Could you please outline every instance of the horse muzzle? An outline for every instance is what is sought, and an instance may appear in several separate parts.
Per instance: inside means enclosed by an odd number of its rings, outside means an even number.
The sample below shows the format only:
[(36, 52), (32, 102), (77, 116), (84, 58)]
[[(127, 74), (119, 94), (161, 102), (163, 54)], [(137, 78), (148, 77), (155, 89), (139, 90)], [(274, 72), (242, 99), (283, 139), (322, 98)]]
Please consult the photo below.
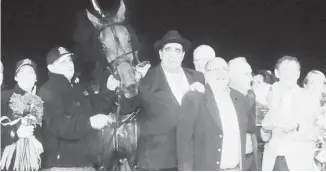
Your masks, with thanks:
[(124, 95), (126, 98), (130, 98), (134, 97), (138, 95), (138, 85), (140, 84), (136, 83), (134, 83), (127, 86), (123, 85), (122, 86), (122, 90), (124, 94)]

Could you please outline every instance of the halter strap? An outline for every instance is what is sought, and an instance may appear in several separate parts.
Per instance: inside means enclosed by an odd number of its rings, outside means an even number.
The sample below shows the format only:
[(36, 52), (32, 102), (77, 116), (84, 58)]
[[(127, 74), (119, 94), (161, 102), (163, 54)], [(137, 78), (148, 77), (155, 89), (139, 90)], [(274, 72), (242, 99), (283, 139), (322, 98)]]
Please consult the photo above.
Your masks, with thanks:
[[(125, 57), (130, 54), (132, 54), (137, 63), (139, 63), (139, 61), (138, 57), (135, 52), (135, 50), (131, 46), (132, 50), (128, 52), (125, 52), (125, 51), (122, 47), (116, 33), (116, 29), (112, 26), (114, 26), (118, 25), (125, 26), (125, 24), (120, 22), (115, 22), (117, 23), (113, 23), (105, 25), (99, 30), (98, 35), (98, 39), (99, 37), (99, 36), (103, 30), (109, 27), (111, 30), (113, 38), (113, 40), (117, 46), (117, 51), (116, 51), (117, 53), (120, 48), (124, 53), (120, 55), (115, 57), (113, 61), (111, 61), (105, 69), (109, 70), (112, 74), (116, 73), (116, 69), (122, 62), (126, 62), (127, 60)], [(107, 53), (108, 49), (100, 40), (100, 42), (102, 46), (102, 51), (104, 54), (105, 57), (106, 55), (106, 51)], [(128, 63), (130, 63), (129, 61)]]

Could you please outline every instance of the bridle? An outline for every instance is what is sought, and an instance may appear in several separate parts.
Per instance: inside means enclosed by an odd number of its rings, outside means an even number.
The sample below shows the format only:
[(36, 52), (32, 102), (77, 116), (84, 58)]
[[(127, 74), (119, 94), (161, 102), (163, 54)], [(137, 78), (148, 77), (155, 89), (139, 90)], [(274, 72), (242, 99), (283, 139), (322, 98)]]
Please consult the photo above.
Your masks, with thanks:
[[(120, 77), (117, 71), (117, 67), (122, 63), (126, 62), (127, 63), (135, 70), (131, 63), (132, 63), (128, 58), (128, 54), (132, 54), (134, 59), (135, 59), (137, 64), (141, 64), (136, 53), (136, 50), (133, 49), (133, 45), (131, 51), (126, 52), (123, 48), (120, 42), (116, 32), (116, 28), (113, 26), (119, 25), (123, 26), (127, 28), (123, 23), (114, 23), (106, 25), (105, 25), (100, 29), (98, 33), (97, 38), (101, 44), (102, 48), (102, 50), (101, 50), (105, 57), (110, 50), (102, 43), (100, 39), (100, 35), (102, 31), (110, 27), (114, 42), (117, 46), (116, 53), (118, 53), (120, 49), (124, 52), (120, 55), (115, 56), (114, 60), (109, 63), (108, 64), (106, 68), (105, 66), (105, 70), (108, 70), (116, 79), (120, 80)], [(114, 128), (114, 133), (111, 141), (113, 142), (114, 148), (117, 152), (119, 148), (118, 135), (118, 129), (124, 124), (129, 122), (135, 118), (136, 114), (138, 114), (139, 110), (139, 108), (138, 108), (133, 112), (127, 115), (127, 119), (126, 117), (125, 120), (120, 120), (122, 93), (121, 85), (116, 91), (117, 97), (116, 103), (117, 107), (116, 112), (116, 122), (117, 122), (113, 128)], [(131, 35), (130, 38), (129, 42), (131, 45), (131, 37), (132, 39)]]
[[(117, 55), (108, 65), (105, 69), (115, 76), (115, 78), (119, 78), (117, 71), (117, 67), (122, 63), (125, 62), (133, 66), (129, 63), (133, 63), (128, 60), (128, 55), (131, 54), (132, 54), (134, 59), (135, 59), (137, 64), (141, 63), (140, 62), (136, 53), (138, 51), (131, 46), (132, 50), (127, 52), (124, 50), (117, 35), (115, 26), (119, 25), (127, 28), (124, 23), (117, 22), (115, 23), (105, 25), (98, 31), (98, 35), (97, 37), (100, 43), (102, 48), (101, 50), (105, 57), (107, 54), (107, 52), (110, 52), (110, 49), (106, 47), (106, 45), (102, 43), (100, 39), (100, 35), (104, 29), (110, 28), (113, 38), (114, 43), (117, 45), (116, 53), (120, 51), (118, 50), (122, 50), (124, 52), (120, 55)], [(132, 38), (130, 35), (129, 42), (131, 45)]]
[[(129, 58), (131, 53), (137, 65), (142, 65), (139, 60), (137, 55), (137, 50), (134, 49), (132, 37), (135, 36), (125, 24), (125, 23), (120, 21), (124, 21), (125, 6), (123, 0), (120, 1), (120, 6), (116, 15), (115, 18), (108, 16), (103, 13), (96, 0), (91, 0), (94, 8), (97, 13), (101, 16), (100, 21), (101, 26), (97, 34), (97, 40), (100, 44), (102, 49), (100, 50), (103, 54), (105, 58), (100, 58), (100, 66), (103, 73), (108, 73), (114, 76), (117, 80), (121, 81), (118, 71), (118, 67), (123, 63), (129, 64), (133, 71), (136, 72), (135, 62)], [(119, 131), (120, 127), (134, 120), (140, 109), (137, 109), (130, 114), (124, 115), (122, 119), (120, 114), (121, 108), (121, 103), (123, 94), (122, 87), (121, 83), (116, 92), (117, 97), (115, 103), (117, 105), (116, 114), (116, 123), (110, 126), (114, 129), (113, 137), (110, 139), (110, 143), (113, 143), (114, 151), (119, 152)], [(131, 51), (125, 51), (118, 37), (116, 27), (118, 25), (125, 27), (128, 31), (130, 36), (129, 41), (131, 45)], [(106, 29), (110, 29), (112, 36), (112, 41), (116, 46), (116, 50), (115, 52), (104, 44), (100, 38), (101, 33)], [(107, 57), (109, 56), (115, 56), (111, 62), (108, 62)], [(135, 135), (138, 139), (137, 132), (137, 122), (135, 126)], [(119, 158), (118, 166), (121, 166), (123, 161)], [(117, 54), (121, 52), (123, 54)], [(137, 39), (134, 40), (137, 42)]]

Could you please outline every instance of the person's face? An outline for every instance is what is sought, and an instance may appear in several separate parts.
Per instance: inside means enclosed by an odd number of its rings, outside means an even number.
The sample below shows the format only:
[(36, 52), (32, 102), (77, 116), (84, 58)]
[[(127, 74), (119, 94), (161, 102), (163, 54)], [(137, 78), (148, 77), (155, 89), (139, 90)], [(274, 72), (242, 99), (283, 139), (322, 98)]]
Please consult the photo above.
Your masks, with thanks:
[(262, 75), (256, 75), (253, 77), (252, 88), (253, 89), (255, 89), (259, 87), (260, 85), (264, 83), (264, 79)]
[(249, 91), (251, 88), (251, 83), (253, 79), (252, 76), (252, 70), (249, 64), (248, 63), (244, 63), (235, 68), (230, 71), (231, 75), (230, 74), (230, 79), (234, 85), (236, 85), (239, 87), (243, 88), (243, 90), (245, 90)]
[(206, 80), (211, 87), (215, 87), (211, 89), (220, 89), (218, 90), (224, 89), (227, 87), (229, 80), (229, 76), (228, 69), (226, 63), (222, 66), (219, 64), (213, 62), (209, 64), (208, 64), (207, 68), (206, 68), (204, 73), (205, 77)]
[(320, 93), (322, 93), (324, 91), (325, 83), (325, 78), (322, 76), (317, 74), (313, 74), (309, 76), (308, 81), (305, 86), (305, 88), (313, 92)]
[(72, 78), (74, 74), (74, 64), (72, 59), (70, 55), (68, 56), (62, 57), (60, 58), (52, 64), (54, 68), (55, 72), (63, 75), (67, 78)]
[(177, 43), (168, 43), (160, 50), (159, 51), (161, 62), (164, 68), (170, 69), (174, 69), (181, 68), (181, 66), (185, 53), (181, 44)]
[(299, 66), (295, 61), (286, 61), (282, 62), (276, 71), (277, 74), (279, 78), (281, 84), (282, 84), (287, 87), (292, 87), (296, 85), (300, 75), (300, 71)]
[(198, 57), (194, 56), (194, 64), (196, 71), (198, 71), (204, 73), (205, 69), (205, 66), (208, 61), (212, 59), (210, 58)]
[(37, 80), (36, 74), (34, 70), (31, 66), (27, 65), (23, 66), (22, 66), (17, 73), (15, 79), (20, 87), (25, 90), (31, 90), (35, 84)]

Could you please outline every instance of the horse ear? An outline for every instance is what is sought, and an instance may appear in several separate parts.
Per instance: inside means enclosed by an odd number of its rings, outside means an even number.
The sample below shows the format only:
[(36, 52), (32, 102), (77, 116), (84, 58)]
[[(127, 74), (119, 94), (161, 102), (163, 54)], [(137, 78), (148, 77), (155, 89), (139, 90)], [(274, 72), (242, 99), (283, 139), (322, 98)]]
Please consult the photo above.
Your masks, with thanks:
[(123, 0), (120, 0), (120, 6), (117, 12), (116, 17), (116, 21), (119, 22), (123, 22), (125, 20), (125, 16), (126, 8)]
[(100, 29), (102, 26), (102, 24), (99, 18), (98, 18), (94, 15), (91, 13), (86, 9), (87, 16), (88, 18), (96, 29)]

